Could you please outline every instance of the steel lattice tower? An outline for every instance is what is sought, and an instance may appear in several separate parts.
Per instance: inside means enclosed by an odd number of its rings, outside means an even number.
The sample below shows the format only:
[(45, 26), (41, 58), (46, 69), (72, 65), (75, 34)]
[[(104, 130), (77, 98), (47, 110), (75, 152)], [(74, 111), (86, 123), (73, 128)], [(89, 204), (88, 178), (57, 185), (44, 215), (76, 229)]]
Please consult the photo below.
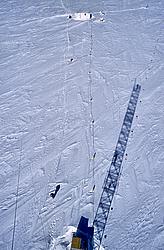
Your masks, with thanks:
[(140, 91), (141, 87), (140, 85), (136, 84), (134, 84), (134, 85), (129, 102), (128, 107), (126, 112), (121, 130), (114, 154), (112, 160), (111, 164), (108, 171), (107, 175), (104, 181), (102, 195), (101, 193), (100, 201), (98, 206), (93, 224), (94, 228), (94, 249), (99, 249), (99, 248), (101, 244), (110, 209), (111, 205), (113, 199), (117, 184), (120, 173), (122, 163), (127, 144), (130, 131), (135, 111)]

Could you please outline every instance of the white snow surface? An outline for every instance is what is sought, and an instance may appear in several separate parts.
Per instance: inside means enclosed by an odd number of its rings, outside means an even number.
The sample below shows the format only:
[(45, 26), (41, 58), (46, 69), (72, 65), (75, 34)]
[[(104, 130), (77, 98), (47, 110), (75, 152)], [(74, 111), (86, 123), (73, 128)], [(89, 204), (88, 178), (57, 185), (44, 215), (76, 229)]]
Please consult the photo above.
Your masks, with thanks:
[(71, 248), (71, 243), (73, 232), (76, 232), (77, 228), (69, 226), (68, 228), (65, 228), (66, 232), (63, 236), (58, 236), (60, 237), (55, 238), (51, 241), (50, 250), (58, 250), (62, 249), (61, 250), (65, 249), (70, 250)]
[[(112, 204), (113, 209), (110, 213), (105, 232), (107, 237), (103, 239), (102, 246), (106, 250), (164, 250), (164, 244), (164, 132), (163, 128), (164, 120), (164, 62), (163, 57), (164, 37), (163, 33), (164, 5), (163, 0), (103, 0), (87, 0), (83, 1), (75, 0), (6, 0), (0, 2), (0, 187), (0, 250), (34, 250), (53, 249), (55, 242), (66, 234), (67, 229), (77, 226), (81, 215), (87, 216), (92, 224), (101, 193), (104, 179), (110, 164), (135, 79), (142, 87), (141, 92), (128, 143), (117, 190)], [(84, 22), (76, 21), (68, 18), (69, 13), (92, 13), (95, 19)], [(55, 189), (57, 184), (61, 186), (55, 198), (51, 198), (49, 193)], [(66, 249), (66, 245), (59, 244), (57, 249)]]

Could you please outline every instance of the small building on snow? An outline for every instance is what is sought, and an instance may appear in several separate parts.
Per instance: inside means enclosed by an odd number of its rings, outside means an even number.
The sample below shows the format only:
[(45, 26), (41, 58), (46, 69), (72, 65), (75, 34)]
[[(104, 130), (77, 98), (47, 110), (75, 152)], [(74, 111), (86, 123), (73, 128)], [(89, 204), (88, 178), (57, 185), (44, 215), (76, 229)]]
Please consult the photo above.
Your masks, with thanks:
[(86, 21), (92, 19), (92, 17), (93, 17), (91, 13), (74, 13), (72, 16), (73, 19), (75, 20), (82, 21)]

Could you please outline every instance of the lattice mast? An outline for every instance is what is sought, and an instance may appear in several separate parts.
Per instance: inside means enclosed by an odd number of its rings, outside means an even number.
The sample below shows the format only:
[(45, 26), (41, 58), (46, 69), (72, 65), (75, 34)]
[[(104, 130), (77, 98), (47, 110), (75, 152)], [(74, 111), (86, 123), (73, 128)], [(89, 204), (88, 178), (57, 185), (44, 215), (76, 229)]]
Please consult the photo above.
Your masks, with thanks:
[(118, 180), (120, 173), (122, 163), (127, 144), (130, 131), (135, 111), (140, 91), (141, 87), (141, 86), (135, 83), (132, 91), (127, 110), (124, 119), (120, 134), (112, 160), (111, 164), (108, 171), (107, 175), (104, 181), (103, 189), (98, 207), (95, 216), (93, 224), (94, 228), (94, 249), (99, 249), (100, 246), (102, 241), (104, 232), (108, 217), (109, 212), (116, 188)]

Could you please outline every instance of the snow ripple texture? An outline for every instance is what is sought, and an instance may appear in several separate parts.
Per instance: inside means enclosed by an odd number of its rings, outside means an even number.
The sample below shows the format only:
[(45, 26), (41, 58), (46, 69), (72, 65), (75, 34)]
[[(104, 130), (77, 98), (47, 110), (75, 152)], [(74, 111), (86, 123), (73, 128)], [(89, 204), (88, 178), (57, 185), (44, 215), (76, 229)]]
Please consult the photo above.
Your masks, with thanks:
[[(0, 250), (9, 250), (69, 249), (70, 240), (58, 240), (67, 235), (68, 228), (77, 226), (81, 215), (89, 217), (92, 223), (102, 190), (103, 182), (110, 164), (135, 79), (142, 87), (139, 101), (134, 119), (118, 186), (114, 199), (105, 232), (106, 238), (103, 239), (103, 248), (109, 250), (164, 250), (164, 198), (163, 194), (164, 186), (163, 178), (164, 174), (164, 107), (164, 86), (163, 61), (164, 36), (162, 32), (162, 21), (164, 17), (164, 2), (160, 0), (123, 0), (86, 1), (72, 0), (7, 0), (0, 3), (0, 163)], [(60, 189), (54, 199), (48, 194), (54, 191), (59, 183)], [(86, 13), (91, 13), (93, 19), (79, 20)], [(55, 248), (54, 242), (61, 242), (60, 246)]]

